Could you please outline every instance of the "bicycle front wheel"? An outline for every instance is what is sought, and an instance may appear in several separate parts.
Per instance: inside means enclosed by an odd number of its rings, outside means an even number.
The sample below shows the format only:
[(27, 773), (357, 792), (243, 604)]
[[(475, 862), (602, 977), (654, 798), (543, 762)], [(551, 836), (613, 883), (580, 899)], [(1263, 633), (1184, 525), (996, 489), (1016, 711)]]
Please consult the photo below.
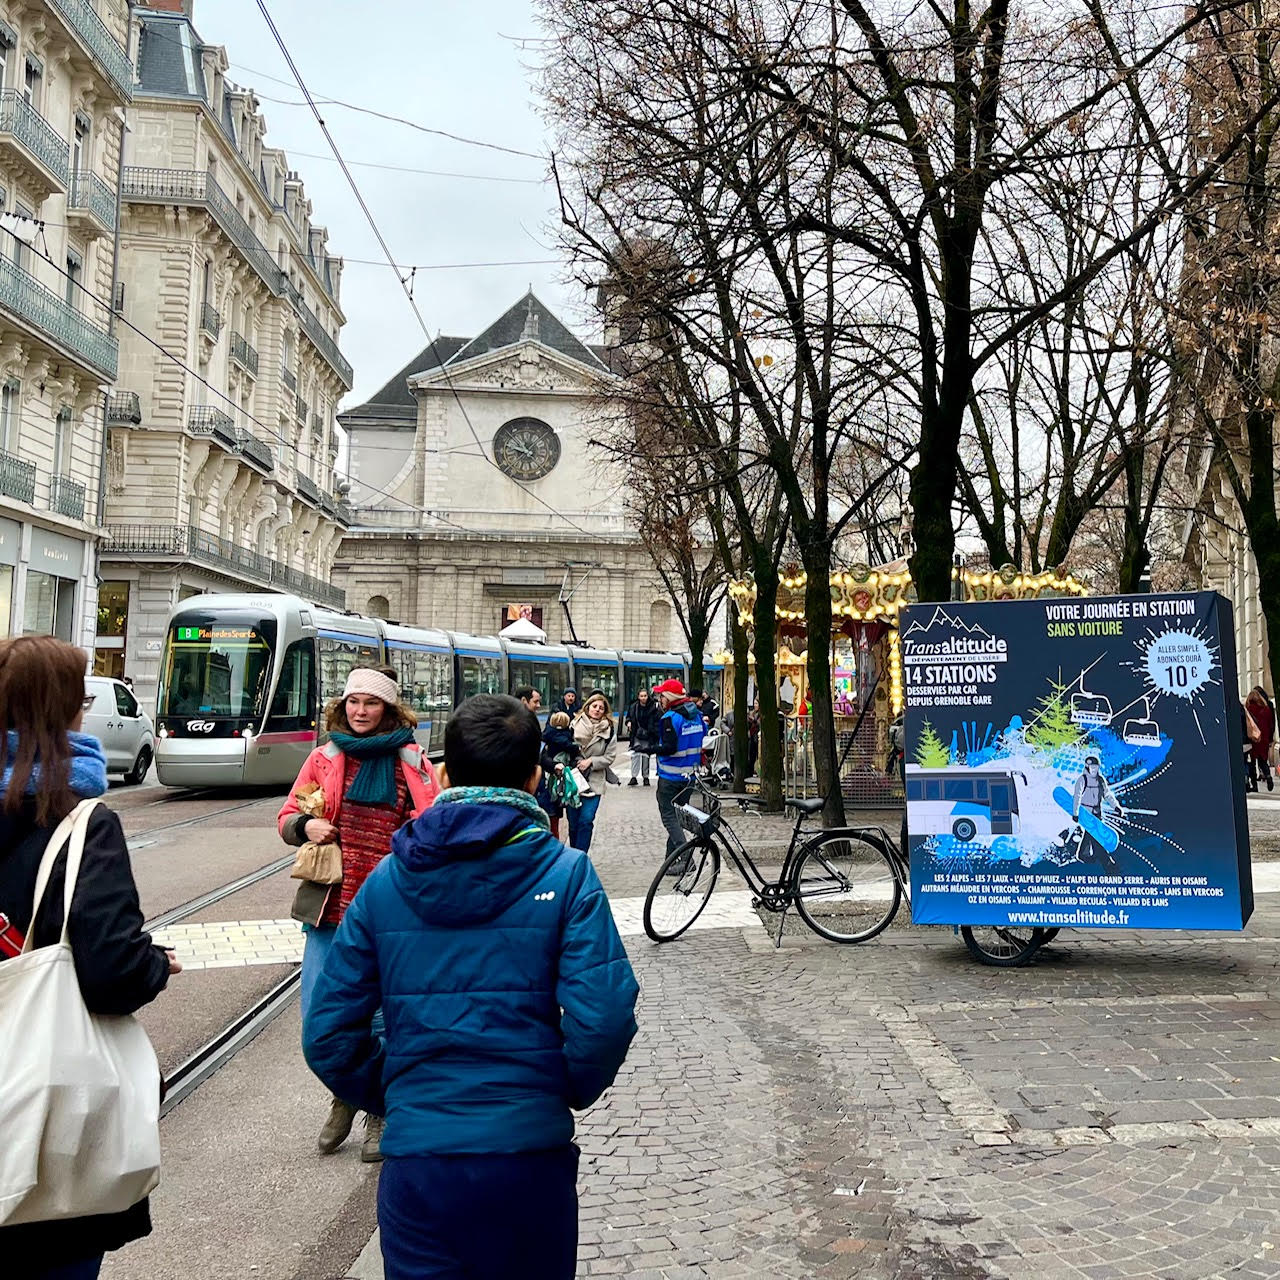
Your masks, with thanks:
[(720, 865), (719, 851), (711, 841), (695, 838), (678, 848), (664, 861), (649, 889), (644, 903), (643, 922), (646, 935), (655, 942), (671, 942), (689, 929), (704, 909), (717, 881)]
[(1027, 964), (1046, 940), (1046, 930), (1019, 926), (961, 926), (960, 934), (970, 953), (982, 963), (997, 967), (1019, 967)]
[(901, 902), (902, 889), (897, 872), (886, 851), (861, 837), (833, 834), (820, 837), (803, 850), (798, 859), (792, 881), (792, 898), (801, 917), (816, 934), (836, 943), (858, 943), (871, 939), (883, 931), (893, 919)]

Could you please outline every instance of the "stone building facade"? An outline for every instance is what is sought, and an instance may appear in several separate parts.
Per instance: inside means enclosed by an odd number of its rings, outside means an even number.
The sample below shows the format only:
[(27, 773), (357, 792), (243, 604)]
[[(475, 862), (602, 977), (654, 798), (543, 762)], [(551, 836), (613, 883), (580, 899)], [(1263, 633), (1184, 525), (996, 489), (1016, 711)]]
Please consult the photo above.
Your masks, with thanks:
[(91, 647), (96, 609), (95, 554), (103, 462), (105, 392), (116, 376), (118, 355), (110, 304), (115, 272), (118, 179), (124, 118), (134, 79), (128, 53), (130, 16), (126, 0), (0, 0), (0, 209), (6, 215), (0, 235), (0, 635), (48, 634)]
[(99, 673), (132, 676), (144, 697), (154, 690), (166, 617), (174, 603), (197, 592), (260, 588), (295, 592), (321, 603), (342, 605), (343, 596), (330, 585), (332, 562), (347, 521), (347, 507), (335, 485), (337, 403), (352, 384), (352, 370), (340, 350), (342, 260), (329, 254), (325, 229), (315, 223), (304, 185), (283, 152), (268, 145), (258, 99), (229, 81), (227, 54), (199, 39), (190, 1), (154, 0), (136, 7), (138, 78), (123, 167), (119, 313), (147, 336), (122, 330), (119, 377), (108, 407), (106, 526), (100, 561), (103, 601), (95, 657)]
[(349, 607), (411, 624), (490, 635), (504, 626), (513, 607), (527, 606), (552, 643), (572, 637), (603, 647), (682, 649), (685, 642), (659, 577), (623, 513), (620, 480), (590, 447), (599, 395), (612, 378), (601, 349), (584, 344), (530, 292), (476, 338), (438, 337), (369, 401), (339, 417), (350, 438), (350, 465), (355, 523), (339, 546), (334, 582), (346, 591)]

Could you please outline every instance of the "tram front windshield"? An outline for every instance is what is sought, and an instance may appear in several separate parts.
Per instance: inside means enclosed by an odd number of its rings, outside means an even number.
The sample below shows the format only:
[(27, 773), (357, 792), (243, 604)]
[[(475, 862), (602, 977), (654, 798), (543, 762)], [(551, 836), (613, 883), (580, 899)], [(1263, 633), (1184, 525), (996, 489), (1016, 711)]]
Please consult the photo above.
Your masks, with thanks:
[(269, 617), (195, 611), (174, 618), (167, 639), (158, 708), (159, 717), (198, 717), (256, 720), (264, 709), (276, 636), (276, 621)]

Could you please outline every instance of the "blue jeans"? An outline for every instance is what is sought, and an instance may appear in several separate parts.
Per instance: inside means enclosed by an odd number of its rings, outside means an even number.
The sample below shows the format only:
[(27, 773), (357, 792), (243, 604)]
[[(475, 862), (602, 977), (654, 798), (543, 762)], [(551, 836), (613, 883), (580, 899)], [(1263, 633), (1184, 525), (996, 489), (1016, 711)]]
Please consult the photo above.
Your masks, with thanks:
[[(300, 991), (301, 1014), (305, 1023), (311, 1003), (315, 985), (324, 966), (337, 932), (336, 925), (310, 926), (305, 932), (304, 950), (301, 968)], [(372, 1031), (375, 1036), (385, 1038), (385, 1022), (382, 1010), (377, 1010), (372, 1021)]]
[(27, 1274), (28, 1280), (98, 1280), (103, 1259), (103, 1254), (92, 1258), (77, 1262), (64, 1264), (48, 1269)]
[(570, 1145), (545, 1151), (506, 1154), (387, 1157), (382, 1164), (378, 1193), (378, 1219), (386, 1280), (512, 1280), (573, 1280), (576, 1268), (578, 1147)]
[(595, 820), (601, 801), (601, 796), (595, 795), (584, 799), (580, 807), (567, 809), (570, 847), (585, 853), (589, 851)]

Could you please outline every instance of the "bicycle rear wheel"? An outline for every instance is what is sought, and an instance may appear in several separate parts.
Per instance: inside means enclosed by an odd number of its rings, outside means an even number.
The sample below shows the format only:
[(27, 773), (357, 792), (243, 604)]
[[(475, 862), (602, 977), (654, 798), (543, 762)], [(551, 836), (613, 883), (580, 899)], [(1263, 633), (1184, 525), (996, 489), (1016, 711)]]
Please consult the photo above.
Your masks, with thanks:
[(816, 838), (799, 856), (792, 880), (792, 893), (796, 908), (808, 927), (820, 936), (837, 943), (859, 943), (875, 937), (892, 922), (901, 901), (902, 890), (897, 872), (886, 851), (862, 838), (834, 833)]
[(721, 857), (713, 842), (696, 837), (682, 845), (664, 860), (647, 893), (643, 911), (644, 930), (654, 942), (668, 942), (676, 939), (691, 927), (706, 906), (717, 881)]
[(970, 953), (982, 963), (997, 967), (1019, 967), (1028, 963), (1045, 941), (1046, 930), (1019, 926), (961, 926), (960, 934)]

